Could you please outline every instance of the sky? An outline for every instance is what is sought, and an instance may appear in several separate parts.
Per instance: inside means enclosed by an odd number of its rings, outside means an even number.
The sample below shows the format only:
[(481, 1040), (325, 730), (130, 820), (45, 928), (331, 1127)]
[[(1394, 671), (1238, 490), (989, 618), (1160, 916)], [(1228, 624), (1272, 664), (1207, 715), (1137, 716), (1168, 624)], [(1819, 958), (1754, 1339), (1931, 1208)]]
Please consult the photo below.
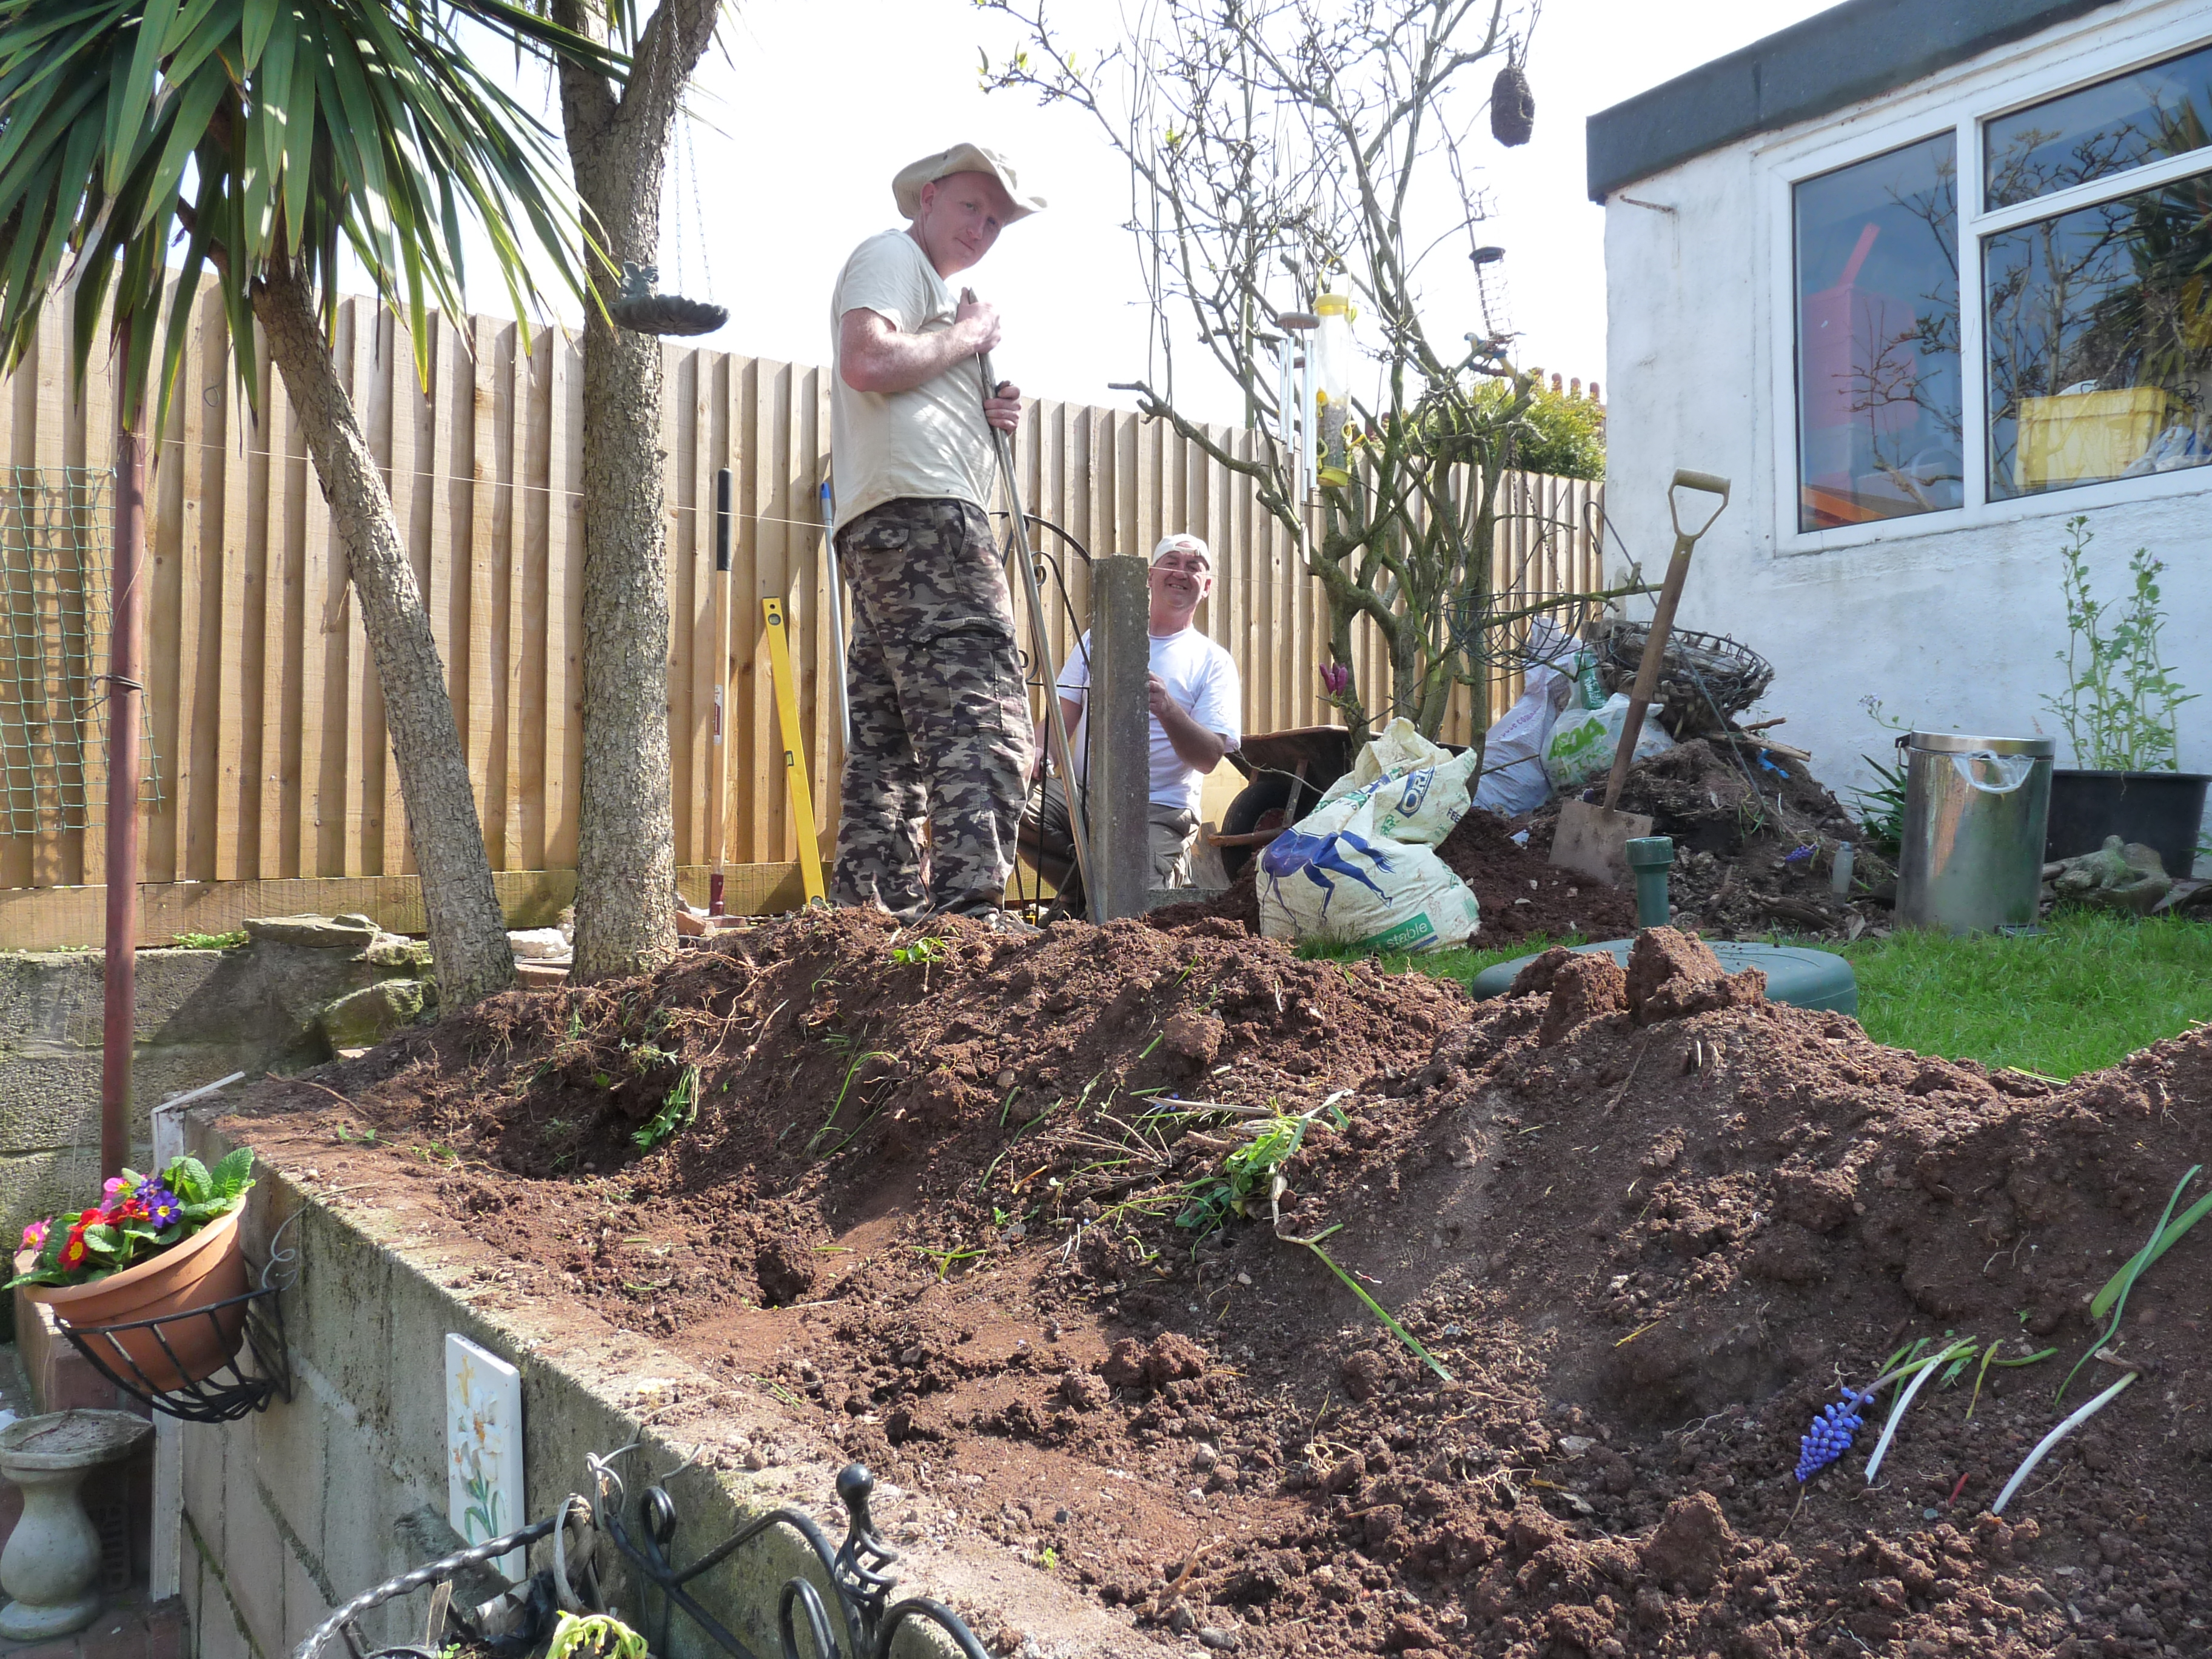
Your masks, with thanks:
[[(830, 293), (839, 269), (859, 240), (898, 224), (889, 180), (905, 163), (965, 139), (1003, 150), (1049, 208), (1006, 230), (990, 256), (964, 278), (1000, 309), (1005, 326), (995, 368), (1032, 396), (1128, 407), (1133, 399), (1108, 387), (1146, 374), (1148, 327), (1127, 169), (1081, 112), (980, 87), (979, 52), (1004, 58), (1012, 26), (964, 0), (757, 0), (732, 8), (696, 82), (663, 200), (662, 287), (726, 304), (730, 323), (697, 344), (805, 363), (827, 361)], [(1831, 0), (1544, 0), (1526, 66), (1537, 104), (1533, 141), (1514, 150), (1496, 144), (1480, 111), (1471, 152), (1491, 215), (1481, 240), (1507, 249), (1489, 296), (1519, 337), (1516, 362), (1587, 380), (1603, 379), (1605, 340), (1602, 211), (1586, 198), (1583, 137), (1587, 116), (1820, 10)], [(1078, 48), (1104, 46), (1124, 28), (1119, 0), (1059, 0), (1048, 10), (1056, 30)], [(1431, 332), (1447, 342), (1482, 323), (1456, 258), (1431, 295)], [(1181, 401), (1200, 419), (1233, 420), (1238, 409), (1226, 382), (1199, 380), (1179, 356)], [(557, 126), (557, 112), (540, 71), (526, 67), (517, 91)], [(496, 291), (471, 294), (479, 309), (503, 310)]]

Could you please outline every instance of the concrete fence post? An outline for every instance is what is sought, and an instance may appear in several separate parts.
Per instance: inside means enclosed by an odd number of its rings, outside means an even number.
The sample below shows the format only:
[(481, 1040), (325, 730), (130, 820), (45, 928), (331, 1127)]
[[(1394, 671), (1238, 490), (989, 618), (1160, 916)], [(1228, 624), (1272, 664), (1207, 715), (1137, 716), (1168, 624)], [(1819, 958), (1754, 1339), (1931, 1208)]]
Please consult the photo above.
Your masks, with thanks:
[(1096, 558), (1091, 570), (1092, 665), (1089, 726), (1089, 817), (1092, 868), (1089, 899), (1094, 922), (1142, 915), (1151, 878), (1148, 800), (1150, 764), (1148, 567), (1142, 558), (1119, 556)]

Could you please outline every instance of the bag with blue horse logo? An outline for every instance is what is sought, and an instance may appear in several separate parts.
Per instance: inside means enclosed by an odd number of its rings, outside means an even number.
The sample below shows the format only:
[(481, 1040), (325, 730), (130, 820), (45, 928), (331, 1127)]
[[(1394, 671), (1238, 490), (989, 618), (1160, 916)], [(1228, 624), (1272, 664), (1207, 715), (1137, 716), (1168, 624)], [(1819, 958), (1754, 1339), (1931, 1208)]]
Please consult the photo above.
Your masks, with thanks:
[(1432, 851), (1468, 810), (1474, 755), (1450, 756), (1400, 721), (1362, 753), (1359, 763), (1306, 818), (1276, 838), (1261, 853), (1257, 876), (1262, 935), (1285, 939), (1327, 939), (1381, 951), (1423, 952), (1462, 945), (1477, 930), (1480, 912), (1473, 892)]

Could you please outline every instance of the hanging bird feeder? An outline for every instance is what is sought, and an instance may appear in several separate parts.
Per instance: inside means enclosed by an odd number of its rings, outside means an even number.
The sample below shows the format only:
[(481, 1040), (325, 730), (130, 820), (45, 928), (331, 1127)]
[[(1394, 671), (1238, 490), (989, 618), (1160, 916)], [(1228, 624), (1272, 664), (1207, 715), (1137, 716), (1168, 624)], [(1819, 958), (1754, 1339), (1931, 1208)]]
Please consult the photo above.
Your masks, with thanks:
[(1491, 101), (1491, 123), (1494, 137), (1503, 145), (1512, 148), (1525, 145), (1531, 140), (1535, 108), (1533, 93), (1525, 73), (1518, 63), (1510, 61), (1494, 79)]
[(728, 320), (728, 310), (720, 305), (658, 292), (658, 267), (624, 261), (620, 286), (608, 312), (617, 325), (637, 332), (659, 336), (688, 336), (708, 333), (719, 329)]

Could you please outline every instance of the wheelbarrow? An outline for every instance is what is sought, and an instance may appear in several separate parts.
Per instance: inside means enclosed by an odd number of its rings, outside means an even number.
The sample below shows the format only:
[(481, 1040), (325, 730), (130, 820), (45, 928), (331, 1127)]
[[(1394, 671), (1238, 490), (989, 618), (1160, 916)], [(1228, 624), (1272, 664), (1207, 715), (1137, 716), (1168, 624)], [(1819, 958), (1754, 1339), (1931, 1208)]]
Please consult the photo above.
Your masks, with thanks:
[(1221, 828), (1209, 837), (1220, 854), (1224, 869), (1233, 882), (1258, 851), (1317, 802), (1327, 787), (1350, 769), (1353, 752), (1352, 734), (1344, 727), (1322, 726), (1247, 735), (1226, 758), (1248, 781), (1224, 811)]

